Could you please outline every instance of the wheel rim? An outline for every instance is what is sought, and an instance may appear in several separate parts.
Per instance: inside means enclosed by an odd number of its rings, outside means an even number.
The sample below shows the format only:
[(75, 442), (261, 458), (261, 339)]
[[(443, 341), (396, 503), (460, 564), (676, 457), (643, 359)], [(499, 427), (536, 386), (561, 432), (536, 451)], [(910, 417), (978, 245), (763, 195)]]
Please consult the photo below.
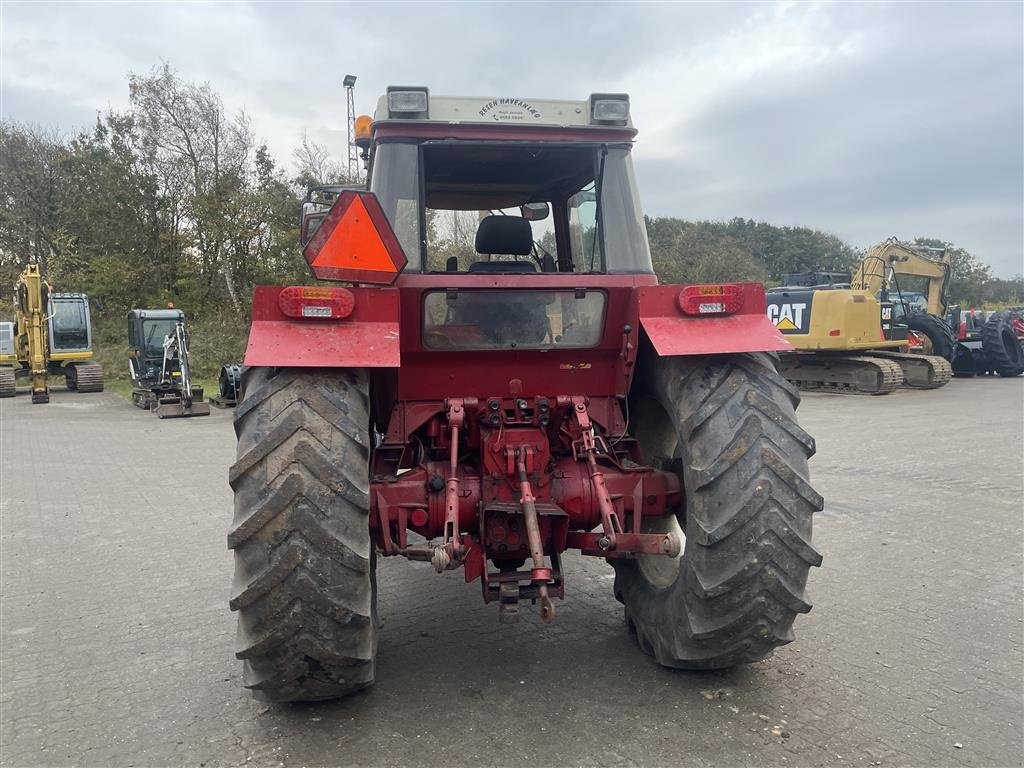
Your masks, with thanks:
[[(657, 400), (649, 396), (643, 396), (630, 404), (631, 432), (639, 444), (646, 464), (662, 471), (675, 472), (678, 477), (681, 460), (680, 446), (673, 419)], [(636, 558), (639, 569), (646, 580), (656, 589), (667, 589), (679, 578), (681, 560), (685, 547), (685, 533), (677, 515), (671, 512), (659, 517), (643, 517), (641, 524), (641, 532), (651, 534), (675, 533), (682, 544), (679, 554), (674, 557), (663, 555), (640, 555)]]

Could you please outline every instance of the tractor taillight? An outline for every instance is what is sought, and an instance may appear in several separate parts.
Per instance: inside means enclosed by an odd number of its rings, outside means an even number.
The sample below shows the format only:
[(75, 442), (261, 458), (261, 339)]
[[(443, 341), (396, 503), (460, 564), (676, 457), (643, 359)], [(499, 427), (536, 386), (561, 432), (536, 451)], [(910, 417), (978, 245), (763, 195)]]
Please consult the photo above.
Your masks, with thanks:
[(352, 314), (355, 302), (354, 295), (345, 288), (327, 288), (291, 286), (282, 290), (278, 299), (279, 307), (282, 313), (288, 317), (310, 319), (344, 319)]
[(679, 306), (682, 312), (689, 315), (719, 315), (736, 313), (743, 305), (743, 295), (741, 286), (734, 284), (704, 284), (687, 286), (680, 293), (678, 299)]

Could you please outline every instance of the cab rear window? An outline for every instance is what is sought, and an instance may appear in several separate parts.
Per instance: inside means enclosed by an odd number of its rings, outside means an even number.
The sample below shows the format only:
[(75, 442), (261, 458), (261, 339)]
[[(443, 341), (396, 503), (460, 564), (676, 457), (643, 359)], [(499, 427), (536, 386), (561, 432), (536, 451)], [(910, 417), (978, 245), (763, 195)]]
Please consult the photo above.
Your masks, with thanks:
[(597, 290), (480, 290), (437, 291), (425, 294), (423, 324), (423, 343), (426, 348), (436, 350), (469, 349), (515, 349), (586, 348), (598, 346), (602, 337), (606, 300), (605, 292)]

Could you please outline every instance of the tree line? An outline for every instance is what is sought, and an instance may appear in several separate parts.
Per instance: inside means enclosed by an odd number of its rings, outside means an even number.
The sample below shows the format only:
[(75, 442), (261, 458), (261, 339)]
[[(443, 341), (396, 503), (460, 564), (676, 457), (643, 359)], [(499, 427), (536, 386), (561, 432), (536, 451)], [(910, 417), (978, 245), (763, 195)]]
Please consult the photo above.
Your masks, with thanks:
[[(121, 317), (131, 307), (175, 304), (196, 315), (216, 313), (244, 325), (253, 286), (260, 284), (309, 282), (310, 277), (298, 246), (299, 209), (308, 186), (347, 181), (343, 166), (320, 145), (304, 137), (291, 158), (294, 169), (289, 173), (257, 139), (247, 113), (228, 114), (220, 95), (209, 85), (182, 80), (169, 65), (129, 77), (129, 108), (98, 115), (94, 126), (70, 136), (17, 122), (0, 122), (0, 175), (4, 179), (0, 217), (0, 285), (9, 286), (29, 258), (41, 262), (50, 282), (60, 289), (86, 291), (100, 314)], [(819, 270), (849, 271), (862, 254), (835, 235), (801, 227), (785, 227), (739, 218), (725, 222), (691, 221), (673, 217), (647, 218), (647, 226), (656, 270), (663, 280), (678, 282), (751, 279), (777, 282), (787, 272)], [(1024, 301), (1024, 281), (993, 279), (987, 266), (963, 249), (949, 246), (954, 259), (953, 297), (965, 304)], [(933, 238), (918, 238), (923, 245), (950, 245)]]

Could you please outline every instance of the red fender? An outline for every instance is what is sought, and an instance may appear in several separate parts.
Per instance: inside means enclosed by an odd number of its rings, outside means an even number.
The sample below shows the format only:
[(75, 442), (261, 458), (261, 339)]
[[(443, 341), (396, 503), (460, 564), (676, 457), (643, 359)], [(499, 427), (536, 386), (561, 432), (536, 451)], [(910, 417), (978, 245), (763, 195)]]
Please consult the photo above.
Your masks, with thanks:
[(399, 330), (399, 293), (395, 288), (357, 287), (343, 289), (352, 295), (351, 308), (346, 304), (347, 316), (336, 319), (289, 317), (282, 310), (281, 294), (287, 288), (278, 286), (259, 286), (253, 291), (252, 320), (244, 362), (246, 366), (343, 367), (400, 367)]
[(638, 288), (638, 306), (640, 322), (659, 356), (722, 354), (793, 350), (792, 346), (767, 318), (764, 286), (757, 283), (739, 283), (742, 293), (741, 306), (734, 314), (701, 316), (683, 314), (678, 298), (684, 286), (667, 285)]

